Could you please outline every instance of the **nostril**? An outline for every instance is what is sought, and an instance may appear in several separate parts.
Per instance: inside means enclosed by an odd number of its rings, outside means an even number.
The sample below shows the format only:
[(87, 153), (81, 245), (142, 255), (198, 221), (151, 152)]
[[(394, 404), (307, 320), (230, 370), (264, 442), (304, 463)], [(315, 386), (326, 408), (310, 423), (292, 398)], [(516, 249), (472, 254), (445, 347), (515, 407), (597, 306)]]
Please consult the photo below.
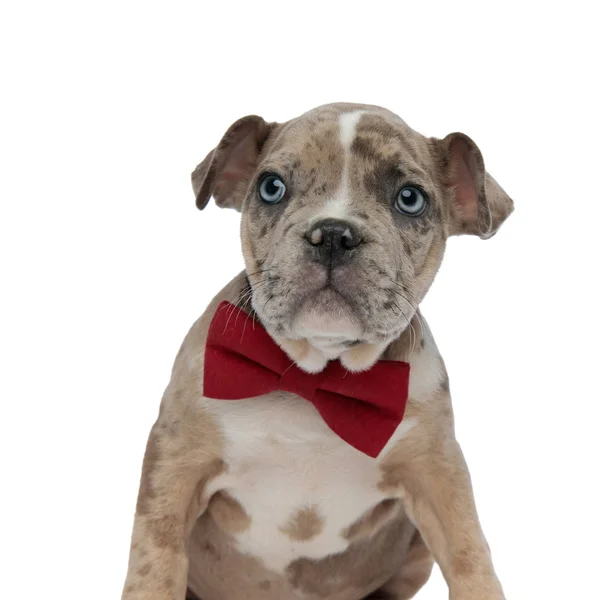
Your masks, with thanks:
[(356, 231), (353, 232), (350, 228), (346, 228), (342, 233), (340, 242), (343, 249), (348, 250), (354, 248), (360, 244), (361, 240), (359, 236)]
[(342, 236), (340, 240), (341, 247), (345, 250), (349, 250), (357, 245), (351, 232), (349, 228), (347, 228), (342, 232)]

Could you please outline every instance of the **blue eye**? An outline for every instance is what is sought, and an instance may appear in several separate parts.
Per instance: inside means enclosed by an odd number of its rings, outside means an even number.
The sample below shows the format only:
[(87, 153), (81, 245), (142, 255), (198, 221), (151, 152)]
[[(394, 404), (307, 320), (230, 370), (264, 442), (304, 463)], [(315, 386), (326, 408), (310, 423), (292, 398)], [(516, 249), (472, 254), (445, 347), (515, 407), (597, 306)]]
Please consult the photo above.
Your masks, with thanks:
[(259, 186), (259, 194), (262, 201), (268, 204), (275, 204), (281, 201), (284, 196), (286, 191), (286, 187), (281, 178), (276, 175), (266, 175), (261, 180)]
[(402, 213), (414, 217), (421, 215), (424, 211), (427, 204), (427, 200), (425, 194), (419, 189), (413, 186), (405, 186), (400, 191), (396, 199), (395, 204), (396, 209)]

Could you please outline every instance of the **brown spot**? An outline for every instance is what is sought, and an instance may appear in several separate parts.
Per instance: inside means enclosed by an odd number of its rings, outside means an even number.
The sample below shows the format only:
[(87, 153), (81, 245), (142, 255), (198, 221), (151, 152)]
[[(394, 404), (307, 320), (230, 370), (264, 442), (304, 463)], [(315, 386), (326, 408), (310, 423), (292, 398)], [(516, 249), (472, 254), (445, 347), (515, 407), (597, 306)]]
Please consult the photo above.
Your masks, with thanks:
[(439, 388), (446, 393), (448, 393), (450, 388), (449, 383), (449, 378), (447, 370), (444, 362), (440, 356), (441, 366), (442, 376), (440, 381)]
[(180, 519), (173, 515), (166, 515), (161, 517), (149, 518), (145, 524), (156, 545), (160, 548), (166, 548), (179, 549), (183, 543), (184, 539), (184, 529), (183, 524)]
[(146, 576), (152, 570), (152, 566), (151, 563), (146, 563), (145, 565), (141, 567), (137, 570), (137, 574), (142, 577)]
[(324, 522), (318, 512), (318, 508), (314, 505), (310, 505), (299, 509), (288, 521), (285, 526), (280, 527), (280, 531), (288, 535), (291, 540), (298, 541), (306, 541), (311, 539), (318, 535), (323, 529)]
[(259, 581), (259, 585), (260, 589), (265, 590), (269, 590), (271, 587), (271, 582), (267, 580), (265, 580), (260, 582)]
[(208, 555), (212, 557), (216, 560), (220, 560), (221, 556), (214, 545), (214, 544), (209, 541), (205, 541), (202, 546), (202, 550)]
[(363, 537), (371, 535), (376, 531), (398, 511), (400, 504), (398, 500), (394, 499), (386, 499), (368, 511), (361, 517), (341, 533), (348, 540), (359, 537)]
[(364, 160), (368, 161), (371, 163), (381, 159), (382, 157), (378, 147), (374, 140), (363, 135), (357, 135), (354, 139), (351, 146), (351, 152), (359, 156)]
[(318, 196), (320, 196), (325, 195), (328, 191), (328, 185), (326, 182), (324, 183), (314, 189), (314, 194)]
[(251, 520), (239, 502), (227, 493), (223, 491), (216, 493), (211, 499), (209, 505), (208, 510), (215, 522), (223, 531), (234, 534), (242, 532), (248, 528)]
[(475, 567), (474, 562), (471, 558), (471, 553), (467, 550), (461, 550), (454, 555), (452, 559), (452, 565), (453, 573), (459, 576), (467, 576), (473, 573)]
[(448, 393), (450, 388), (449, 387), (449, 379), (447, 374), (445, 374), (440, 384), (440, 388), (445, 392)]
[(137, 503), (136, 511), (138, 515), (143, 515), (149, 512), (150, 508), (150, 502), (155, 496), (155, 491), (152, 485), (151, 476), (155, 465), (159, 457), (159, 447), (158, 436), (152, 431), (149, 436), (143, 462), (140, 486)]

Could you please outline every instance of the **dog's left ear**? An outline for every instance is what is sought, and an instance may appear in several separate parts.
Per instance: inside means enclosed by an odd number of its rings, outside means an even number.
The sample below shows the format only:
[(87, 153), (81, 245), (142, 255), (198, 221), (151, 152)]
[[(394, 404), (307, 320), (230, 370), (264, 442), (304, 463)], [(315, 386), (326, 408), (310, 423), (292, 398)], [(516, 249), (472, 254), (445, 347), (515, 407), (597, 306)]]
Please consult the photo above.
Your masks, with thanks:
[(441, 164), (446, 186), (452, 188), (453, 194), (451, 209), (450, 235), (474, 234), (484, 239), (491, 238), (514, 209), (513, 201), (486, 170), (481, 152), (474, 142), (463, 133), (453, 133), (440, 140), (436, 140), (441, 154)]
[(196, 198), (196, 205), (200, 210), (204, 209), (211, 197), (214, 196), (217, 205), (221, 207), (233, 208), (240, 211), (245, 195), (247, 184), (257, 164), (260, 153), (265, 142), (277, 123), (267, 123), (260, 116), (250, 115), (240, 119), (231, 125), (216, 148), (211, 151), (192, 173), (192, 185)]

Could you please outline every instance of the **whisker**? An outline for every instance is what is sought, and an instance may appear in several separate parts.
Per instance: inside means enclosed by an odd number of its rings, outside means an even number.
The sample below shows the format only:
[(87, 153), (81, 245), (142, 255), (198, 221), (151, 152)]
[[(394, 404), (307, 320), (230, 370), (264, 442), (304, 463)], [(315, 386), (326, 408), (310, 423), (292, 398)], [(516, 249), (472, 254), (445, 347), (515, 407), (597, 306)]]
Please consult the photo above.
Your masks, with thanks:
[[(266, 283), (268, 279), (264, 279), (256, 285), (254, 289), (250, 287), (243, 290), (238, 294), (231, 308), (229, 308), (229, 312), (227, 321), (225, 325), (224, 332), (226, 331), (228, 327), (235, 308), (237, 306), (243, 310), (248, 302), (250, 300), (255, 289)], [(239, 312), (236, 316), (236, 324), (239, 317)], [(243, 302), (241, 307), (238, 305)]]
[(267, 273), (273, 269), (271, 268), (266, 268), (264, 269), (259, 269), (251, 273), (244, 271), (235, 278), (234, 277), (234, 281), (236, 281), (240, 279), (251, 277), (258, 274), (262, 274)]
[[(409, 336), (409, 341), (411, 344), (411, 348), (410, 353), (408, 358), (412, 357), (416, 348), (417, 338), (417, 334), (415, 329), (412, 323), (412, 319), (410, 321), (398, 303), (394, 300), (393, 302), (401, 313), (407, 323)], [(417, 315), (416, 311), (414, 315)]]
[(250, 317), (250, 313), (248, 313), (244, 323), (240, 340), (240, 342), (242, 341), (244, 336), (248, 320)]
[(401, 291), (395, 291), (399, 296), (409, 304), (414, 311), (414, 314), (418, 321), (420, 326), (424, 329), (426, 329), (422, 320), (420, 316), (418, 307), (415, 303), (416, 301), (413, 297), (413, 302), (408, 298), (406, 294), (410, 295), (410, 293), (405, 286), (394, 280), (390, 277), (388, 277), (389, 281), (394, 285)]

